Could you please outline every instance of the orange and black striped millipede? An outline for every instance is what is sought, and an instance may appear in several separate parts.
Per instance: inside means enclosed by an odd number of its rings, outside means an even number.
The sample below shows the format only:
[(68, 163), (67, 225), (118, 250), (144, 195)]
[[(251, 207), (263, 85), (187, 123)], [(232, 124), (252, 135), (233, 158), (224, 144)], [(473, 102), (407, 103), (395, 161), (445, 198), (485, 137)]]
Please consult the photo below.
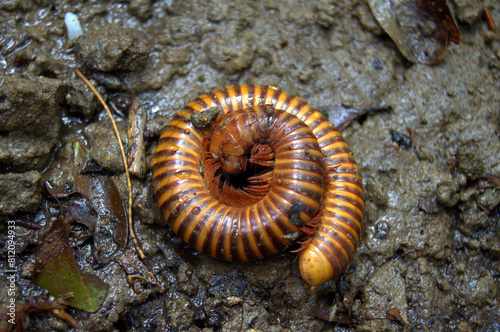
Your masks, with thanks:
[(348, 146), (340, 134), (326, 118), (302, 99), (288, 94), (275, 87), (265, 86), (237, 85), (210, 92), (199, 97), (180, 110), (163, 130), (152, 161), (152, 175), (156, 198), (164, 219), (182, 239), (197, 250), (219, 259), (230, 261), (246, 261), (260, 259), (283, 250), (297, 241), (301, 241), (299, 263), (302, 277), (313, 289), (325, 282), (339, 276), (354, 254), (361, 233), (364, 205), (360, 171)]

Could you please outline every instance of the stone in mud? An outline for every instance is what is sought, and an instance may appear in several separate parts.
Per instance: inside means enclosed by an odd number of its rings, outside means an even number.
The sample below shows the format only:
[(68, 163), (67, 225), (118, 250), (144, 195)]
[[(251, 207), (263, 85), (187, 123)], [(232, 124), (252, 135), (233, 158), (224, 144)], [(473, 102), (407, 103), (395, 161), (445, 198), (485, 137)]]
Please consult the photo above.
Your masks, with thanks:
[[(114, 132), (110, 121), (98, 122), (89, 124), (83, 132), (89, 141), (90, 152), (91, 158), (97, 162), (102, 168), (109, 170), (115, 173), (120, 173), (124, 172), (124, 168), (118, 141)], [(125, 144), (126, 140), (125, 128), (126, 124), (123, 122), (118, 122), (117, 125), (120, 132), (122, 142)]]
[(473, 144), (468, 144), (460, 146), (457, 150), (457, 155), (458, 167), (459, 171), (465, 174), (470, 180), (475, 180), (483, 176), (485, 169), (484, 163), (480, 153), (481, 149)]
[(45, 166), (51, 152), (57, 142), (60, 128), (59, 104), (63, 99), (66, 88), (62, 81), (41, 77), (17, 75), (4, 77), (0, 85), (0, 166), (9, 171), (22, 172), (30, 170), (40, 170)]
[(117, 24), (111, 24), (96, 31), (88, 31), (76, 39), (74, 49), (77, 58), (86, 69), (106, 72), (115, 71), (130, 71), (134, 70), (147, 59), (150, 49), (146, 38), (141, 32), (133, 29), (123, 27)]
[(35, 213), (41, 202), (41, 190), (40, 183), (41, 175), (37, 170), (24, 173), (9, 173), (0, 175), (0, 219), (19, 213)]

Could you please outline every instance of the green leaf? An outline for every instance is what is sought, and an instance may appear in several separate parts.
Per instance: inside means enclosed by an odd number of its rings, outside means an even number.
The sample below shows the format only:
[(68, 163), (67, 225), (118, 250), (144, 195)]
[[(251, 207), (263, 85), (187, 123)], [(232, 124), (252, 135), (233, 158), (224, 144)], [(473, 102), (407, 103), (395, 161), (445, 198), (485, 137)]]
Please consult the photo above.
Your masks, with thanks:
[(59, 218), (53, 222), (52, 226), (43, 239), (36, 254), (35, 274), (34, 281), (41, 287), (49, 291), (50, 294), (55, 297), (60, 297), (70, 293), (74, 296), (69, 302), (69, 305), (91, 312), (97, 311), (108, 293), (109, 285), (104, 282), (96, 276), (80, 271), (72, 252), (68, 238), (68, 227), (63, 218)]

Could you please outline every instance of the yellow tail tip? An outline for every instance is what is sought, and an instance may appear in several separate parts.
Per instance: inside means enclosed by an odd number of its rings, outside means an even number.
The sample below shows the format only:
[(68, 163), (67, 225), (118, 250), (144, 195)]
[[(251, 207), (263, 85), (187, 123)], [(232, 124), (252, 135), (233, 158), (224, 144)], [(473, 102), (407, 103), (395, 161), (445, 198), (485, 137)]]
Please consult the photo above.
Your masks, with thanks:
[(304, 279), (307, 284), (311, 286), (311, 291), (312, 291), (319, 286), (324, 283), (334, 278), (334, 272), (330, 263), (317, 247), (313, 245), (308, 245), (305, 249), (301, 251), (299, 258), (299, 266), (302, 278)]

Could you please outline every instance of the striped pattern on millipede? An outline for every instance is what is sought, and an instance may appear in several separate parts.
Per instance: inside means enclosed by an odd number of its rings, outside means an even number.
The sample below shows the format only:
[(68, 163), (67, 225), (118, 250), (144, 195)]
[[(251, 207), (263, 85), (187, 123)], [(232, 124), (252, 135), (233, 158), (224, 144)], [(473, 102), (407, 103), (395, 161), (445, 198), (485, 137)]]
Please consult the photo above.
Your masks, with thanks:
[[(364, 205), (360, 171), (347, 144), (329, 121), (301, 98), (290, 95), (274, 87), (239, 85), (213, 91), (199, 97), (180, 110), (163, 130), (152, 163), (153, 180), (156, 198), (164, 219), (181, 238), (197, 250), (219, 259), (231, 261), (244, 261), (260, 259), (283, 250), (299, 239), (304, 240), (304, 233), (314, 232), (304, 243), (300, 251), (299, 263), (302, 276), (312, 289), (325, 282), (338, 276), (350, 261), (359, 241)], [(246, 171), (250, 166), (263, 172), (250, 179), (246, 188), (237, 188), (228, 183), (230, 176), (221, 175), (221, 169)]]

